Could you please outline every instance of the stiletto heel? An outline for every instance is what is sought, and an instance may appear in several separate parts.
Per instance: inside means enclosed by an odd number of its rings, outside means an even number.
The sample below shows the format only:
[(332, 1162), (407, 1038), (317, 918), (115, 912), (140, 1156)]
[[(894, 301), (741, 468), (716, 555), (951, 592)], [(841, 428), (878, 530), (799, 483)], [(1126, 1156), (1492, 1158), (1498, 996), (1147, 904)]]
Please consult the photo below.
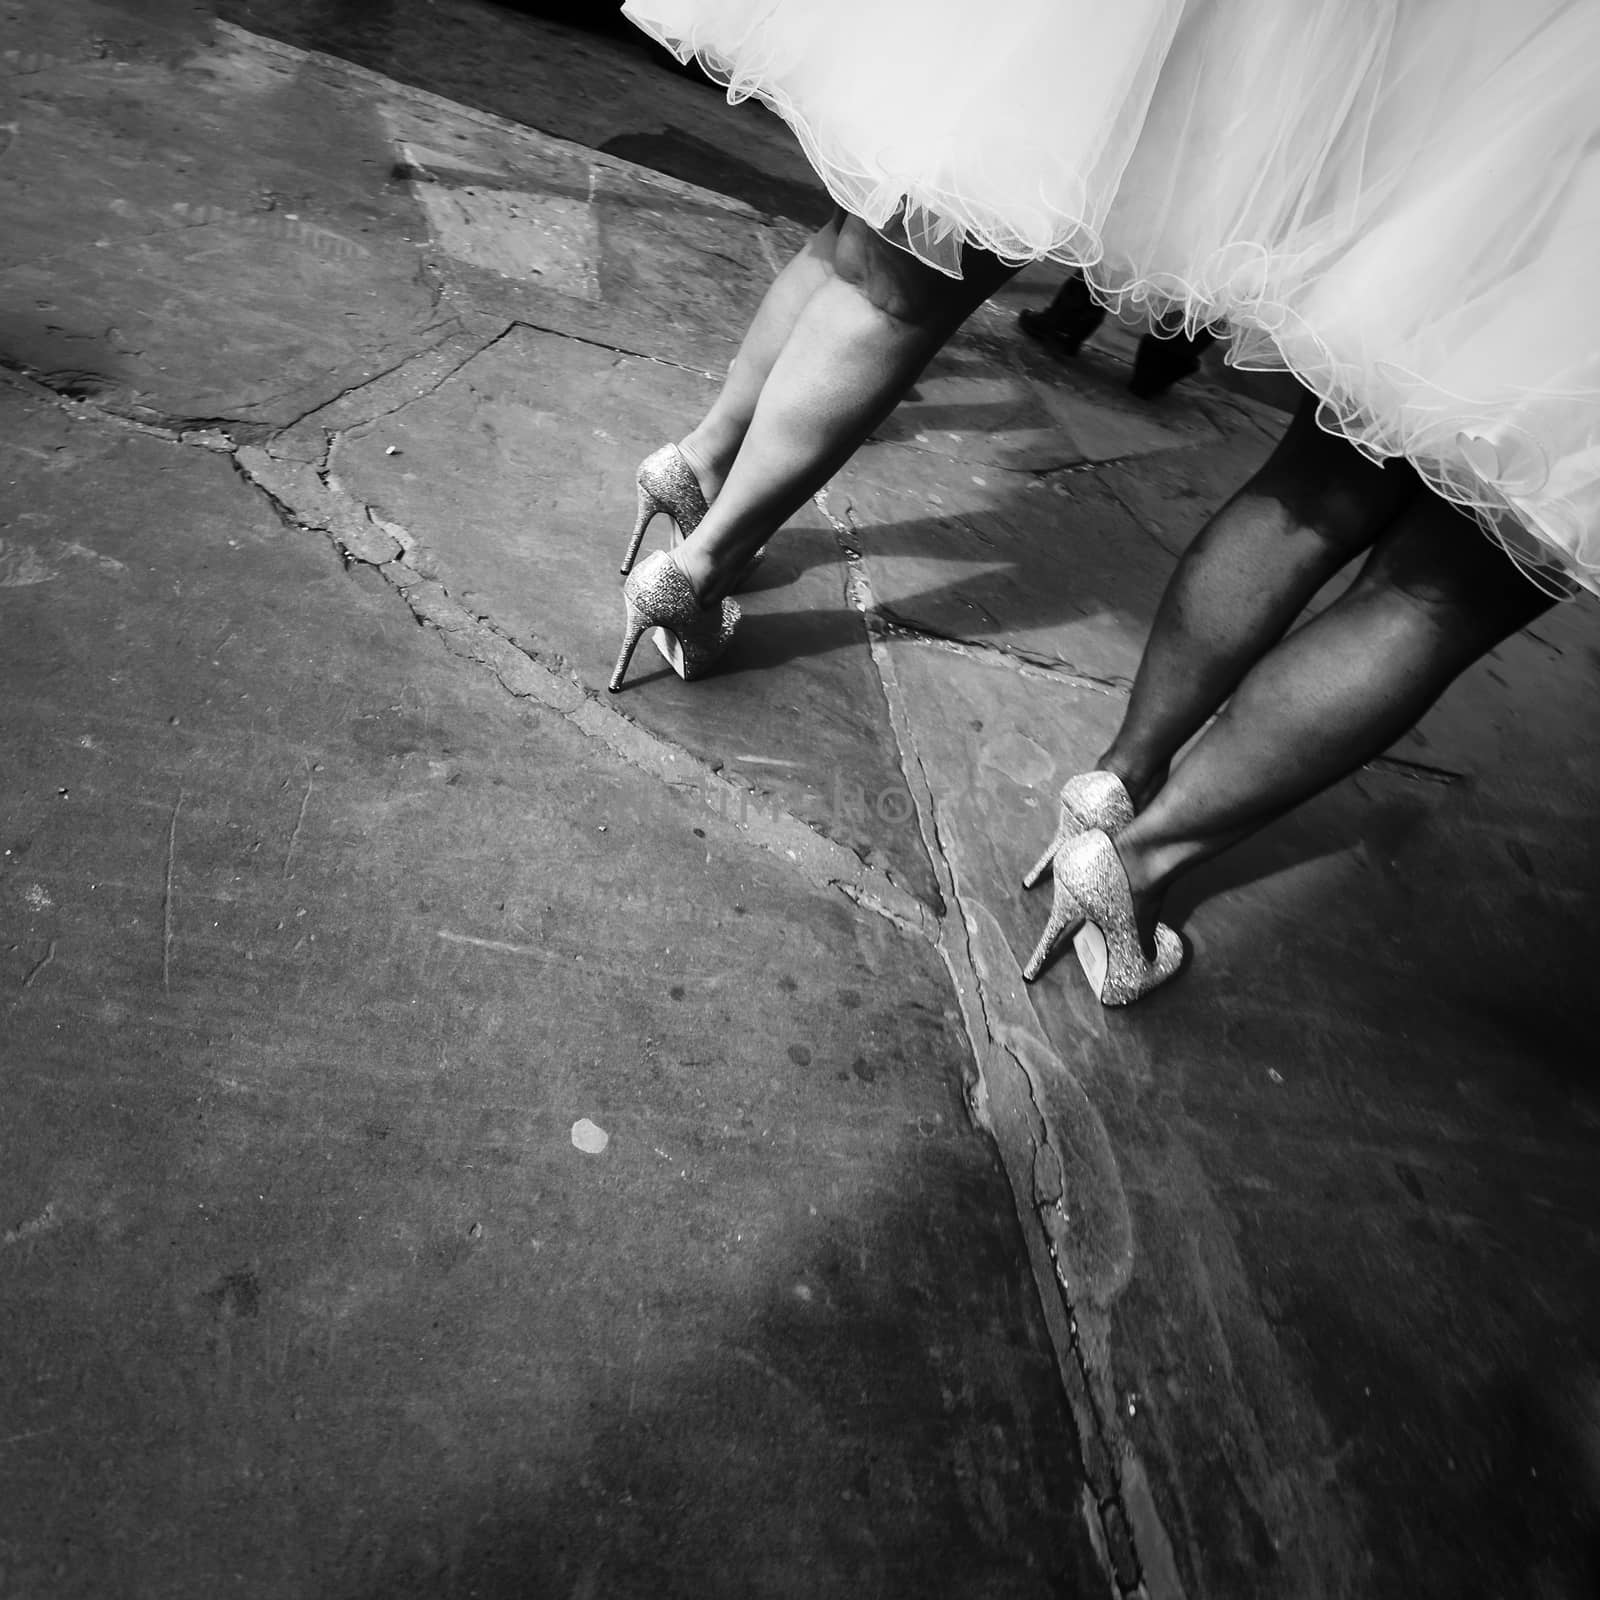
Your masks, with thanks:
[(1107, 1007), (1126, 1006), (1166, 982), (1180, 970), (1185, 955), (1182, 940), (1170, 926), (1158, 924), (1154, 934), (1155, 957), (1147, 958), (1141, 945), (1130, 884), (1112, 842), (1105, 832), (1096, 828), (1071, 841), (1054, 862), (1056, 901), (1045, 933), (1023, 973), (1028, 982), (1038, 976), (1056, 943), (1075, 919), (1074, 950), (1097, 998)]
[(625, 618), (624, 638), (608, 686), (609, 691), (614, 693), (619, 690), (637, 644), (651, 624), (648, 618), (635, 607), (625, 590), (624, 594)]
[(1052, 842), (1022, 880), (1024, 889), (1033, 888), (1061, 849), (1072, 839), (1092, 829), (1099, 829), (1111, 837), (1134, 818), (1134, 809), (1124, 784), (1114, 772), (1097, 770), (1071, 776), (1060, 790), (1058, 827)]
[(664, 512), (673, 520), (679, 539), (688, 538), (710, 509), (697, 478), (677, 445), (668, 443), (645, 458), (637, 470), (637, 517), (620, 571), (625, 576), (631, 571), (647, 527), (656, 514)]
[(658, 511), (665, 509), (641, 483), (637, 489), (637, 515), (623, 561), (619, 568), (620, 575), (626, 576), (631, 569), (649, 523)]
[[(673, 548), (693, 533), (710, 508), (691, 465), (676, 444), (667, 444), (644, 459), (637, 471), (637, 515), (620, 571), (625, 577), (630, 572), (650, 521), (659, 513), (666, 513), (674, 523)], [(765, 544), (750, 558), (734, 586), (738, 588), (768, 554)]]
[(1057, 878), (1050, 917), (1037, 945), (1023, 971), (1024, 982), (1034, 982), (1051, 957), (1059, 940), (1083, 927), (1085, 916), (1084, 909), (1062, 879)]
[(701, 609), (690, 583), (670, 551), (655, 551), (628, 576), (623, 585), (625, 616), (624, 638), (608, 687), (613, 694), (619, 690), (639, 639), (652, 628), (657, 647), (679, 677), (688, 682), (708, 674), (731, 641), (741, 613), (737, 604), (727, 597), (715, 605)]

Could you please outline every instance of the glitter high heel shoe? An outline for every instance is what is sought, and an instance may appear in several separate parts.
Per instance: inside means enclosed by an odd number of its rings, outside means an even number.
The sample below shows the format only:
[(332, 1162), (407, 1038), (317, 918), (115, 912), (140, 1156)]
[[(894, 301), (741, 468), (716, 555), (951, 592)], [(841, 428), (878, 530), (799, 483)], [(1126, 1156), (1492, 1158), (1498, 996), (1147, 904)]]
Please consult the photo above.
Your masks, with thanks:
[[(696, 530), (710, 508), (693, 469), (679, 447), (669, 442), (644, 459), (637, 470), (637, 517), (620, 570), (625, 577), (631, 569), (649, 524), (658, 513), (668, 514), (674, 525), (673, 549)], [(741, 585), (768, 554), (765, 544), (750, 558), (734, 587)]]
[(1059, 793), (1059, 819), (1055, 836), (1043, 854), (1023, 878), (1023, 887), (1028, 890), (1035, 886), (1059, 851), (1072, 839), (1092, 829), (1100, 829), (1111, 837), (1134, 818), (1134, 807), (1122, 781), (1112, 771), (1096, 770), (1069, 777)]
[(1055, 897), (1049, 922), (1023, 973), (1026, 981), (1036, 980), (1060, 939), (1073, 932), (1075, 953), (1098, 999), (1107, 1007), (1126, 1006), (1167, 981), (1183, 966), (1183, 943), (1175, 931), (1163, 923), (1155, 927), (1155, 959), (1146, 958), (1139, 939), (1130, 885), (1114, 846), (1105, 832), (1096, 828), (1071, 841), (1054, 861)]
[(637, 518), (620, 570), (623, 575), (629, 574), (649, 524), (658, 513), (664, 512), (672, 519), (679, 539), (687, 538), (705, 517), (709, 507), (695, 474), (677, 445), (668, 443), (645, 458), (637, 469)]
[(692, 681), (709, 673), (730, 643), (741, 614), (738, 605), (727, 597), (711, 607), (701, 608), (689, 581), (670, 551), (654, 551), (624, 581), (625, 630), (623, 643), (607, 688), (614, 693), (620, 689), (635, 647), (646, 631), (654, 628), (657, 648), (682, 680)]

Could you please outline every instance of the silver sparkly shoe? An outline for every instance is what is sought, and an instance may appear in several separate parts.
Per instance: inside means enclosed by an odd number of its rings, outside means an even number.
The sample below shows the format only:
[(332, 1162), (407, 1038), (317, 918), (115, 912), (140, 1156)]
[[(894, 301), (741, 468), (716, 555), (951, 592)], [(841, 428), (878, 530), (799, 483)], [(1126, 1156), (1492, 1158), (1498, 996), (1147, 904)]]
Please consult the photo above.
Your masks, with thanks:
[(727, 598), (705, 609), (700, 606), (689, 581), (670, 551), (655, 551), (624, 582), (625, 629), (624, 640), (608, 685), (610, 692), (618, 692), (639, 639), (650, 629), (658, 649), (680, 678), (690, 682), (710, 672), (731, 641), (741, 613), (737, 603)]
[(1037, 978), (1060, 940), (1071, 931), (1078, 960), (1098, 999), (1107, 1007), (1126, 1006), (1172, 978), (1183, 964), (1183, 943), (1175, 931), (1163, 923), (1155, 927), (1155, 959), (1147, 959), (1140, 944), (1130, 885), (1114, 846), (1105, 831), (1094, 829), (1069, 842), (1054, 860), (1055, 897), (1048, 926), (1023, 972), (1026, 982)]
[[(675, 525), (671, 548), (675, 548), (694, 532), (710, 509), (698, 479), (678, 445), (667, 443), (641, 462), (636, 475), (638, 498), (637, 518), (620, 570), (625, 577), (631, 569), (649, 524), (658, 513), (666, 513)], [(739, 588), (765, 558), (769, 547), (763, 544), (750, 558), (733, 586)]]
[(1059, 817), (1056, 835), (1046, 850), (1022, 880), (1024, 889), (1033, 889), (1057, 854), (1070, 840), (1096, 827), (1111, 836), (1132, 821), (1135, 813), (1131, 800), (1120, 778), (1114, 772), (1095, 770), (1069, 777), (1059, 793)]
[(620, 571), (624, 576), (630, 572), (648, 525), (658, 513), (665, 513), (673, 520), (679, 540), (687, 538), (705, 517), (709, 507), (695, 474), (677, 445), (668, 443), (645, 458), (637, 469), (637, 517)]

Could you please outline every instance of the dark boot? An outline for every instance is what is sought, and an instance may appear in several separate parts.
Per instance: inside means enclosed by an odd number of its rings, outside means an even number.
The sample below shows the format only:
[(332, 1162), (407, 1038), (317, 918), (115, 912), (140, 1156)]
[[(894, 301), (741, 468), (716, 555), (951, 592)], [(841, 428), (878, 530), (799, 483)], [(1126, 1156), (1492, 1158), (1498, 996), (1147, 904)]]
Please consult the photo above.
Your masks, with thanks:
[(1084, 342), (1102, 323), (1106, 315), (1105, 309), (1093, 300), (1083, 279), (1075, 274), (1065, 281), (1047, 308), (1040, 311), (1024, 310), (1019, 313), (1018, 324), (1025, 334), (1061, 355), (1075, 356)]
[(1129, 384), (1130, 392), (1142, 399), (1156, 398), (1180, 381), (1198, 372), (1201, 365), (1200, 357), (1216, 340), (1210, 329), (1202, 328), (1192, 338), (1181, 333), (1170, 337), (1148, 332), (1141, 339), (1137, 349), (1132, 379)]

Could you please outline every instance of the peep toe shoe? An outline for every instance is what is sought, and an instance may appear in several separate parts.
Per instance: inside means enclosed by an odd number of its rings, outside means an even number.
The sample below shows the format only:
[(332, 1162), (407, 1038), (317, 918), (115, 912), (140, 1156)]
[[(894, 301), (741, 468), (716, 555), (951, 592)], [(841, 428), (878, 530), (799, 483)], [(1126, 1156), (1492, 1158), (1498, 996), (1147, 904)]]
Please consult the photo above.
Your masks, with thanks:
[(1133, 804), (1120, 778), (1110, 771), (1097, 770), (1071, 776), (1060, 790), (1058, 824), (1055, 837), (1040, 858), (1023, 877), (1023, 888), (1030, 889), (1036, 885), (1058, 853), (1070, 840), (1092, 829), (1099, 829), (1112, 837), (1134, 818)]
[(1026, 982), (1036, 980), (1060, 941), (1072, 935), (1076, 956), (1097, 998), (1107, 1007), (1127, 1006), (1175, 976), (1184, 962), (1184, 946), (1178, 934), (1164, 923), (1156, 925), (1153, 958), (1146, 956), (1140, 941), (1129, 882), (1113, 844), (1105, 832), (1096, 828), (1070, 841), (1054, 860), (1055, 896), (1049, 922), (1023, 973)]
[(728, 598), (702, 609), (690, 583), (669, 549), (653, 552), (628, 575), (623, 584), (625, 627), (623, 642), (608, 687), (613, 694), (620, 689), (637, 643), (647, 630), (651, 630), (657, 647), (679, 677), (690, 682), (710, 672), (731, 641), (741, 614), (737, 603)]

